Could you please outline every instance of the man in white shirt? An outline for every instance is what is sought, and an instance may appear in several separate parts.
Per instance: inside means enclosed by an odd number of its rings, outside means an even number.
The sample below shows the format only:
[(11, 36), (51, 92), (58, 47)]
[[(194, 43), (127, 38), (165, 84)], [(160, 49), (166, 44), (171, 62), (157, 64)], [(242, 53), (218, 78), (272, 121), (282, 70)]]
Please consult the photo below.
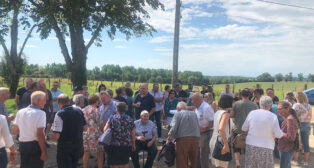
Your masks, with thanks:
[(195, 107), (196, 107), (195, 111), (199, 122), (200, 130), (201, 135), (199, 144), (200, 148), (199, 162), (198, 167), (204, 168), (208, 168), (209, 166), (209, 156), (208, 158), (210, 151), (209, 146), (209, 142), (211, 138), (213, 131), (214, 111), (212, 107), (207, 103), (203, 100), (201, 93), (194, 93), (192, 96), (192, 102)]
[(260, 109), (251, 111), (242, 126), (242, 131), (248, 132), (246, 139), (245, 167), (269, 168), (274, 166), (273, 155), (273, 151), (275, 144), (275, 138), (280, 138), (284, 135), (279, 126), (279, 123), (276, 115), (269, 111), (272, 106), (272, 99), (268, 96), (262, 96), (260, 99)]
[(4, 115), (0, 115), (0, 168), (6, 168), (6, 167), (8, 163), (7, 153), (5, 147), (6, 149), (6, 147), (10, 149), (10, 161), (12, 162), (15, 160), (16, 152), (14, 149), (14, 143), (11, 134), (10, 134), (8, 126), (6, 117)]
[(16, 117), (13, 130), (14, 135), (19, 133), (19, 146), (21, 158), (21, 168), (25, 167), (26, 168), (42, 168), (44, 165), (44, 161), (48, 160), (45, 142), (45, 136), (44, 132), (46, 125), (46, 116), (45, 112), (40, 109), (43, 109), (46, 103), (46, 94), (41, 91), (34, 91), (31, 96), (31, 105), (25, 108), (18, 111)]
[(162, 108), (163, 94), (160, 90), (159, 92), (159, 85), (160, 84), (156, 83), (152, 85), (154, 86), (153, 87), (151, 91), (150, 89), (149, 92), (154, 98), (155, 106), (155, 113), (154, 113), (150, 116), (150, 120), (154, 122), (155, 119), (156, 121), (158, 136), (158, 142), (160, 143), (162, 142), (161, 135), (162, 130), (161, 125), (161, 118)]

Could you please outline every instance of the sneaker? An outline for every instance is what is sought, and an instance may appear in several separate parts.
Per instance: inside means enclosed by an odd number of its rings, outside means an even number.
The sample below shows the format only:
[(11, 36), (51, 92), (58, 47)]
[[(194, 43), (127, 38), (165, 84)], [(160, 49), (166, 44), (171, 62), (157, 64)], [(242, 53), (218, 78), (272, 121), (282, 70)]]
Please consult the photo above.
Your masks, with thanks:
[(144, 155), (144, 152), (138, 152), (140, 153), (137, 155), (142, 156)]
[(304, 162), (303, 164), (304, 166), (308, 166), (308, 162)]
[(291, 160), (291, 164), (295, 166), (298, 166), (300, 164), (298, 162), (292, 161)]

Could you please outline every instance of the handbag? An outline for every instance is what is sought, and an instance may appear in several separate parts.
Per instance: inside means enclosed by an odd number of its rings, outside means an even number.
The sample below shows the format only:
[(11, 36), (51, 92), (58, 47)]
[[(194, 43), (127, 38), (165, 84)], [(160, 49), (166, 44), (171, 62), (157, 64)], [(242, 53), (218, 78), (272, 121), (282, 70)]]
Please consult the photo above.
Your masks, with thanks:
[(238, 134), (233, 140), (233, 146), (236, 148), (241, 149), (245, 149), (246, 145), (246, 137), (247, 135), (242, 133), (240, 134)]
[(109, 129), (105, 129), (107, 130), (99, 137), (98, 142), (99, 144), (107, 146), (111, 145), (112, 140), (112, 136), (113, 132), (112, 132), (111, 128), (107, 128)]
[[(222, 148), (223, 150), (224, 145), (222, 141), (220, 136), (218, 134), (215, 145), (213, 152), (213, 158), (218, 159), (216, 160), (226, 161), (230, 161), (232, 160), (232, 156), (231, 152), (225, 153), (226, 154), (221, 154)], [(229, 135), (230, 133), (230, 118), (228, 122), (229, 126)], [(229, 150), (231, 146), (230, 145), (230, 141), (228, 138), (228, 142)], [(220, 122), (222, 118), (223, 117), (221, 117)]]

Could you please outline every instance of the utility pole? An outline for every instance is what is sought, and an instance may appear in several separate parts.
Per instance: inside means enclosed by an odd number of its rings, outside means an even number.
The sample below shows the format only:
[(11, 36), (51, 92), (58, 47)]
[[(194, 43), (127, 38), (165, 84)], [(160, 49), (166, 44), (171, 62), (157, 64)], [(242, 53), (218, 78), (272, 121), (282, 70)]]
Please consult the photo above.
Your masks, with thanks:
[(179, 40), (180, 24), (181, 14), (180, 10), (181, 6), (181, 2), (180, 0), (176, 0), (176, 4), (175, 19), (174, 39), (173, 56), (173, 61), (172, 78), (172, 88), (177, 83), (178, 77), (178, 65), (179, 47)]

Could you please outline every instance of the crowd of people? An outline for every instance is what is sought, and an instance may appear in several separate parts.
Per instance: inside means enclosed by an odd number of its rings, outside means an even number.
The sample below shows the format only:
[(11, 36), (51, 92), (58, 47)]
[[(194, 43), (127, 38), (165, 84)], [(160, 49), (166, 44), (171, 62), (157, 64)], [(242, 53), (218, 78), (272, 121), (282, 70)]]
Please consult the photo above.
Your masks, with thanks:
[[(225, 86), (225, 91), (221, 92), (218, 103), (216, 103), (212, 86), (203, 85), (201, 91), (190, 83), (185, 91), (181, 84), (177, 84), (172, 88), (167, 84), (162, 92), (156, 82), (150, 90), (146, 83), (140, 85), (139, 90), (134, 93), (129, 83), (122, 87), (115, 88), (115, 94), (103, 84), (99, 85), (97, 93), (89, 94), (86, 86), (75, 86), (71, 98), (59, 89), (59, 82), (54, 82), (51, 90), (47, 89), (44, 79), (34, 82), (29, 78), (25, 80), (26, 85), (17, 91), (15, 101), (18, 111), (16, 116), (8, 115), (4, 102), (11, 96), (8, 88), (0, 87), (0, 167), (6, 168), (9, 160), (14, 162), (16, 154), (12, 137), (9, 129), (12, 121), (12, 134), (17, 135), (20, 155), (20, 162), (21, 168), (42, 168), (49, 155), (46, 149), (50, 147), (46, 140), (50, 140), (49, 133), (52, 129), (52, 138), (58, 142), (57, 149), (56, 161), (59, 168), (77, 168), (78, 162), (82, 157), (84, 168), (88, 168), (90, 157), (96, 158), (98, 168), (109, 166), (113, 168), (120, 167), (128, 167), (130, 157), (134, 167), (139, 168), (139, 153), (147, 150), (147, 158), (144, 167), (151, 168), (158, 153), (157, 145), (176, 144), (176, 167), (209, 168), (207, 167), (227, 168), (230, 160), (221, 159), (233, 153), (236, 167), (243, 165), (247, 168), (269, 168), (274, 167), (274, 156), (280, 158), (280, 168), (289, 168), (293, 165), (299, 165), (299, 151), (304, 152), (303, 165), (308, 165), (309, 153), (309, 139), (312, 115), (312, 109), (304, 92), (288, 92), (283, 101), (279, 102), (272, 88), (268, 88), (265, 96), (263, 89), (244, 88), (237, 93), (231, 93), (229, 84)], [(109, 145), (99, 144), (99, 137), (109, 131), (112, 137)], [(240, 164), (240, 155), (245, 153), (245, 162)], [(168, 138), (162, 139), (162, 131), (167, 131)], [(10, 153), (8, 159), (5, 147), (9, 148)], [(224, 147), (218, 148), (219, 142)], [(161, 129), (164, 124), (165, 129)]]

